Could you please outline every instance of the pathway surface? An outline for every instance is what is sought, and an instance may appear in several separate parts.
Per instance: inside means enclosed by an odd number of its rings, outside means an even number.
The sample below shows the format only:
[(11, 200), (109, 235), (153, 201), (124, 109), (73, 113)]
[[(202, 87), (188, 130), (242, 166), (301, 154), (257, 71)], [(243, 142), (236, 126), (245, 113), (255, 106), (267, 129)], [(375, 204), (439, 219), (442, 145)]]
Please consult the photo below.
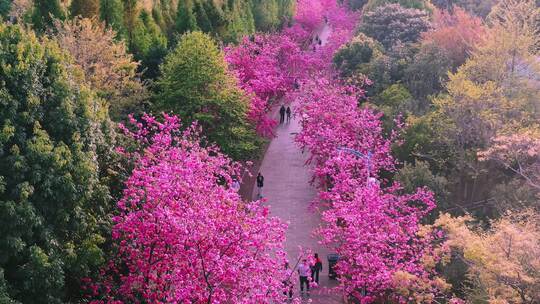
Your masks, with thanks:
[[(318, 243), (318, 239), (313, 236), (313, 232), (321, 223), (320, 214), (310, 208), (310, 203), (316, 198), (317, 190), (310, 185), (311, 175), (310, 169), (304, 164), (309, 156), (307, 152), (303, 154), (294, 141), (294, 137), (301, 129), (298, 119), (293, 118), (291, 122), (279, 125), (275, 131), (276, 136), (270, 144), (262, 162), (260, 171), (266, 179), (263, 190), (263, 195), (270, 207), (271, 214), (289, 223), (289, 227), (287, 231), (285, 248), (292, 268), (294, 266), (300, 253), (299, 246), (318, 254), (323, 262), (323, 270), (320, 276), (320, 287), (312, 290), (311, 295), (312, 303), (323, 304), (341, 303), (339, 296), (321, 292), (327, 287), (335, 287), (337, 282), (328, 278), (328, 262), (326, 258), (328, 250)], [(319, 38), (325, 43), (330, 31), (327, 25), (320, 31)], [(253, 199), (257, 196), (257, 188), (254, 187)], [(298, 296), (297, 289), (294, 296)]]

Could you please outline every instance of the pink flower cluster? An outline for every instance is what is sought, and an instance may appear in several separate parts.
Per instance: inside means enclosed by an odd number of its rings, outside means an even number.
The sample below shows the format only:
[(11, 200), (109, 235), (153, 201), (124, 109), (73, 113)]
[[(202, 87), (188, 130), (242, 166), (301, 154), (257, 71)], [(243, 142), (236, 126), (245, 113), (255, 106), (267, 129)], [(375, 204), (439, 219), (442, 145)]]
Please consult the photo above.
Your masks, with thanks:
[(305, 83), (298, 95), (301, 106), (298, 112), (302, 120), (302, 131), (297, 137), (298, 144), (311, 153), (309, 161), (313, 168), (315, 181), (319, 182), (319, 203), (323, 204), (322, 213), (323, 225), (318, 231), (324, 244), (333, 249), (341, 256), (338, 266), (342, 290), (347, 294), (368, 303), (388, 297), (405, 304), (408, 300), (394, 292), (396, 281), (395, 274), (403, 272), (409, 274), (422, 283), (422, 292), (438, 294), (437, 287), (430, 281), (435, 278), (435, 273), (423, 264), (424, 257), (432, 256), (434, 233), (420, 234), (420, 220), (435, 208), (432, 193), (425, 189), (419, 189), (415, 194), (402, 195), (399, 185), (389, 185), (379, 177), (379, 171), (393, 171), (395, 163), (391, 155), (391, 144), (396, 140), (394, 135), (388, 139), (383, 136), (380, 115), (375, 113), (371, 109), (358, 106), (358, 94), (337, 82), (320, 75), (313, 80)]
[(226, 59), (238, 78), (241, 86), (251, 97), (249, 119), (255, 124), (259, 134), (265, 136), (271, 136), (276, 123), (273, 119), (267, 116), (273, 105), (277, 102), (288, 92), (294, 89), (295, 80), (310, 63), (305, 61), (306, 57), (303, 54), (298, 44), (285, 35), (275, 34), (261, 34), (246, 38), (237, 46), (226, 48)]
[(240, 176), (240, 166), (221, 154), (216, 147), (201, 148), (199, 133), (196, 126), (180, 131), (180, 118), (165, 115), (163, 124), (153, 117), (146, 115), (140, 122), (134, 121), (132, 128), (123, 127), (125, 133), (135, 141), (137, 148), (133, 151), (121, 151), (135, 160), (135, 168), (126, 183), (122, 199), (118, 203), (119, 215), (114, 217), (113, 238), (118, 253), (103, 272), (102, 282), (93, 285), (94, 303), (269, 303), (282, 300), (282, 279), (285, 275), (283, 246), (285, 226), (279, 219), (270, 217), (268, 209), (259, 202), (244, 203), (237, 192), (229, 185)]
[[(414, 194), (402, 195), (399, 185), (393, 185), (381, 179), (379, 172), (395, 170), (395, 161), (391, 155), (391, 145), (398, 140), (395, 132), (387, 139), (383, 134), (381, 115), (368, 108), (359, 106), (358, 102), (363, 96), (363, 92), (340, 82), (332, 69), (332, 56), (339, 47), (351, 38), (356, 20), (352, 14), (338, 10), (325, 10), (332, 15), (327, 16), (332, 27), (332, 34), (327, 45), (312, 54), (320, 72), (304, 78), (299, 91), (289, 95), (298, 102), (297, 115), (301, 117), (302, 131), (296, 139), (301, 148), (310, 152), (309, 164), (313, 167), (313, 181), (317, 183), (320, 189), (318, 202), (321, 207), (323, 224), (318, 231), (323, 243), (337, 252), (341, 257), (337, 267), (342, 291), (366, 304), (388, 298), (401, 303), (410, 302), (409, 296), (394, 292), (397, 287), (406, 285), (431, 296), (437, 295), (439, 291), (432, 268), (426, 267), (422, 261), (432, 256), (435, 233), (420, 233), (420, 220), (435, 207), (432, 194), (426, 189), (420, 189)], [(399, 281), (400, 273), (407, 273), (407, 282)]]
[[(342, 290), (364, 303), (370, 303), (386, 297), (404, 303), (411, 300), (408, 296), (394, 293), (399, 286), (410, 286), (429, 294), (437, 294), (437, 285), (431, 282), (435, 274), (422, 263), (431, 256), (436, 233), (420, 231), (420, 221), (435, 206), (431, 193), (425, 189), (404, 196), (399, 186), (381, 180), (380, 172), (394, 170), (395, 162), (391, 155), (391, 146), (397, 139), (394, 133), (385, 139), (379, 114), (358, 104), (364, 93), (340, 82), (332, 69), (332, 56), (338, 48), (352, 37), (358, 16), (337, 4), (336, 0), (299, 0), (295, 25), (279, 34), (257, 35), (226, 51), (228, 62), (237, 75), (242, 88), (252, 96), (250, 118), (261, 134), (271, 135), (275, 122), (266, 116), (274, 103), (282, 99), (295, 103), (303, 127), (296, 139), (301, 148), (310, 153), (309, 163), (313, 166), (314, 178), (320, 189), (319, 202), (325, 204), (322, 213), (323, 224), (318, 231), (324, 243), (342, 256), (337, 266)], [(177, 117), (164, 115), (163, 123), (146, 114), (141, 121), (132, 120), (132, 126), (122, 128), (135, 144), (119, 150), (134, 160), (135, 166), (118, 206), (119, 215), (114, 218), (113, 238), (117, 254), (103, 271), (101, 282), (90, 284), (94, 303), (276, 303), (284, 301), (282, 281), (286, 278), (283, 247), (285, 224), (269, 216), (267, 208), (259, 202), (244, 203), (230, 185), (241, 176), (241, 167), (212, 147), (205, 148), (200, 145), (200, 130), (195, 126), (180, 132), (180, 121)], [(311, 49), (312, 39), (327, 19), (332, 32), (327, 44)]]
[[(300, 0), (297, 5), (297, 12), (294, 25), (280, 33), (266, 34), (257, 34), (250, 37), (245, 37), (239, 45), (226, 47), (226, 59), (230, 67), (237, 75), (240, 85), (251, 97), (249, 117), (260, 135), (269, 136), (273, 135), (273, 130), (277, 121), (267, 116), (275, 104), (281, 101), (285, 95), (296, 90), (298, 82), (310, 75), (315, 71), (328, 67), (327, 63), (331, 61), (332, 56), (336, 49), (351, 38), (358, 16), (347, 11), (344, 7), (337, 5), (336, 0)], [(325, 24), (325, 20), (332, 25), (332, 30), (337, 33), (331, 36), (327, 44), (316, 52), (311, 52), (311, 45), (312, 39)]]

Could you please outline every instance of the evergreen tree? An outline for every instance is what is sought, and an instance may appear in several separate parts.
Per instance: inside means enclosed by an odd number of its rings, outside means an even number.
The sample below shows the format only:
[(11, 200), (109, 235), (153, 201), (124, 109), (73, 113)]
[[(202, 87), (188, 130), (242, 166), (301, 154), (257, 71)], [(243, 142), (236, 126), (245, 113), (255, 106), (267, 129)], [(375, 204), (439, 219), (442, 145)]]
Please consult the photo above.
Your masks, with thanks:
[(212, 22), (207, 13), (204, 5), (200, 2), (195, 2), (194, 9), (194, 13), (195, 13), (198, 26), (201, 30), (207, 33), (212, 33), (214, 29), (212, 23)]
[(81, 16), (87, 18), (91, 18), (99, 15), (100, 9), (100, 0), (72, 0), (70, 8), (71, 16)]
[(254, 131), (247, 121), (248, 99), (244, 92), (239, 89), (236, 82), (229, 71), (223, 54), (212, 39), (206, 34), (199, 32), (192, 32), (182, 36), (177, 46), (166, 58), (162, 68), (162, 75), (158, 82), (160, 92), (156, 97), (155, 109), (161, 111), (172, 111), (181, 116), (186, 124), (197, 120), (210, 141), (218, 144), (225, 153), (236, 159), (244, 159), (252, 156), (259, 145)]
[(178, 33), (182, 33), (190, 31), (194, 31), (199, 29), (197, 23), (196, 17), (193, 11), (193, 4), (192, 0), (184, 0), (178, 2), (177, 18), (176, 25), (176, 29)]
[(291, 22), (293, 17), (294, 17), (296, 5), (296, 1), (294, 0), (278, 0), (278, 4), (279, 10), (278, 14), (279, 18), (281, 18), (282, 25), (285, 25)]
[(250, 0), (245, 1), (243, 0), (237, 0), (233, 1), (229, 1), (224, 13), (228, 20), (224, 31), (221, 37), (225, 42), (236, 42), (240, 40), (244, 36), (253, 34), (255, 31), (255, 23), (253, 15), (252, 4)]
[(152, 15), (157, 24), (161, 27), (162, 31), (166, 33), (170, 36), (173, 32), (176, 20), (175, 18), (178, 4), (173, 8), (173, 1), (169, 0), (162, 0), (155, 4), (152, 10)]
[[(367, 4), (366, 2), (365, 5), (362, 5), (362, 1), (358, 0), (353, 0), (351, 4), (358, 7), (362, 6), (366, 12), (375, 10), (377, 8), (385, 6), (389, 4), (398, 4), (405, 8), (410, 8), (414, 9), (425, 10), (431, 12), (433, 8), (433, 6), (430, 1), (422, 0), (367, 0)], [(387, 7), (387, 10), (395, 10), (395, 7)], [(356, 4), (353, 2), (360, 2)]]
[(140, 15), (140, 9), (139, 5), (138, 0), (123, 0), (124, 16), (124, 24), (126, 28), (127, 36), (130, 49), (133, 48), (133, 34), (138, 23), (139, 13)]
[(277, 0), (254, 0), (253, 4), (254, 14), (255, 23), (258, 30), (267, 31), (271, 30), (276, 29), (280, 22), (279, 9), (278, 5)]
[(214, 4), (212, 0), (206, 0), (206, 2), (203, 2), (202, 5), (214, 29), (218, 29), (224, 26), (227, 22), (228, 21), (224, 14), (223, 10), (219, 7)]
[(101, 244), (105, 241), (102, 233), (108, 229), (108, 218), (105, 213), (109, 207), (110, 195), (104, 177), (99, 174), (108, 170), (99, 163), (104, 159), (111, 128), (106, 109), (92, 91), (86, 89), (77, 73), (69, 74), (65, 66), (67, 59), (50, 40), (39, 41), (34, 34), (25, 32), (21, 27), (0, 24), (0, 104), (0, 210), (0, 296), (0, 303), (75, 303), (81, 301), (81, 279), (93, 276), (104, 260)]
[(142, 62), (142, 69), (144, 72), (144, 77), (154, 79), (159, 75), (159, 66), (167, 52), (167, 38), (162, 32), (160, 27), (155, 22), (150, 14), (144, 10), (142, 10), (138, 18), (131, 38), (130, 49), (137, 60)]
[(121, 0), (100, 0), (100, 18), (107, 26), (112, 28), (121, 35), (125, 33), (123, 8)]
[(9, 14), (11, 7), (12, 0), (0, 0), (0, 17), (4, 18)]
[(34, 11), (32, 17), (32, 22), (34, 27), (37, 31), (42, 32), (53, 25), (53, 20), (58, 19), (63, 20), (65, 17), (65, 13), (61, 5), (59, 0), (34, 0)]
[(343, 2), (350, 8), (354, 10), (358, 10), (363, 8), (364, 6), (368, 1), (369, 0), (344, 0)]

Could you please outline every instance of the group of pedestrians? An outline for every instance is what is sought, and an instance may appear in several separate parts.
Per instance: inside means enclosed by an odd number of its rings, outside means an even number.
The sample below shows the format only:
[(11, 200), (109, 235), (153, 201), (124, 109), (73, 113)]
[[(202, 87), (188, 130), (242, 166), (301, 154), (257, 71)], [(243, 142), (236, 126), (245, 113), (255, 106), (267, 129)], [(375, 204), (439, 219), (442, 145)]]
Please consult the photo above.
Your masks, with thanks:
[[(314, 262), (310, 264), (307, 259), (303, 259), (301, 263), (298, 265), (297, 270), (299, 276), (300, 290), (300, 294), (309, 296), (310, 288), (310, 282), (314, 282), (319, 285), (319, 274), (323, 268), (322, 262), (316, 252), (314, 255)], [(285, 263), (285, 272), (286, 278), (283, 282), (284, 288), (283, 294), (288, 296), (290, 300), (293, 296), (293, 285), (290, 280), (293, 273), (289, 266), (289, 263)], [(306, 293), (303, 292), (305, 288)]]
[(282, 105), (279, 111), (280, 115), (280, 124), (283, 124), (285, 121), (285, 116), (286, 118), (286, 122), (289, 123), (291, 119), (291, 116), (292, 112), (290, 106), (286, 106), (288, 107), (286, 109), (284, 105)]

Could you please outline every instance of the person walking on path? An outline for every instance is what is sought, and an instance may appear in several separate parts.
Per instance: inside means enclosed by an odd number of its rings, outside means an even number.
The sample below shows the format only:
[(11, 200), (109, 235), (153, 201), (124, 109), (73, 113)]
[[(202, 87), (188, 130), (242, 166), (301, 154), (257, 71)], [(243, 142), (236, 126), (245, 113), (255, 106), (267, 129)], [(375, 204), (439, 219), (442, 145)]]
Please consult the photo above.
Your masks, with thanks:
[(283, 283), (283, 293), (286, 297), (288, 294), (288, 299), (292, 301), (293, 295), (293, 285), (291, 281), (292, 274), (292, 270), (290, 269), (289, 264), (287, 261), (285, 264), (285, 277), (282, 283)]
[(231, 188), (235, 191), (237, 192), (239, 191), (241, 186), (239, 182), (235, 177), (232, 182)]
[(285, 119), (285, 116), (286, 110), (284, 106), (285, 105), (282, 105), (279, 112), (280, 112), (280, 124), (284, 123)]
[(306, 286), (307, 294), (309, 295), (310, 286), (309, 285), (309, 280), (308, 278), (310, 274), (310, 268), (308, 264), (306, 259), (303, 259), (301, 265), (300, 263), (298, 267), (298, 271), (300, 282), (300, 290), (303, 295), (304, 289), (304, 283)]
[(264, 185), (264, 176), (259, 172), (256, 179), (258, 191), (258, 197), (259, 199), (262, 198), (262, 189)]
[(317, 253), (314, 254), (315, 263), (311, 268), (311, 274), (312, 282), (316, 282), (318, 285), (319, 281), (319, 274), (322, 270), (323, 267), (322, 262), (319, 257)]
[(288, 106), (286, 110), (287, 119), (287, 123), (289, 123), (291, 119), (291, 116), (292, 112), (290, 106)]

